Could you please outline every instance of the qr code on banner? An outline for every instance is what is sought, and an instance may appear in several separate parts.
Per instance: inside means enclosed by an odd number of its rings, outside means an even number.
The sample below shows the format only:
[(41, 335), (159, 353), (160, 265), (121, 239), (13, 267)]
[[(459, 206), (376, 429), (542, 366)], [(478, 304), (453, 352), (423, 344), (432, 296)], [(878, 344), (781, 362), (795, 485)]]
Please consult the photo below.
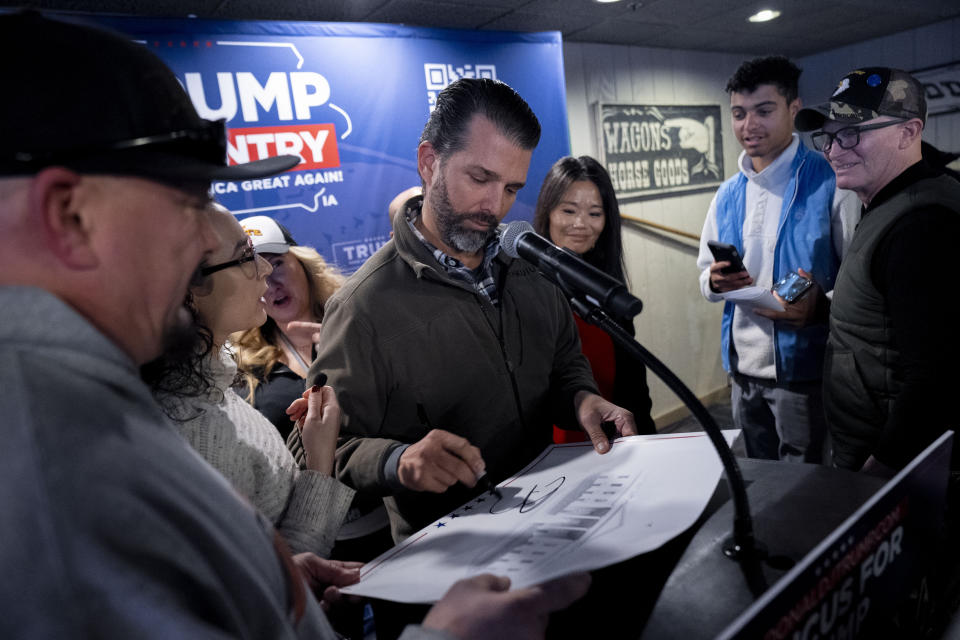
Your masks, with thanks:
[(461, 78), (484, 78), (497, 79), (495, 65), (483, 64), (455, 66), (451, 64), (435, 63), (425, 63), (424, 67), (429, 109), (432, 113), (435, 106), (437, 96), (445, 87)]

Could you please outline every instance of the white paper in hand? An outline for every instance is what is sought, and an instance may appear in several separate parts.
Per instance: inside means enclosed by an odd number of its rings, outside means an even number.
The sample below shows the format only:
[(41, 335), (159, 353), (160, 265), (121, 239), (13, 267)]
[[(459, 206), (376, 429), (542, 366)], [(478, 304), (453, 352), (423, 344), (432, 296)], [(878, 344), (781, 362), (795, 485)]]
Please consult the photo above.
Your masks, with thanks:
[(756, 286), (750, 286), (720, 294), (725, 299), (740, 305), (763, 308), (778, 311), (784, 311), (784, 308), (770, 290)]

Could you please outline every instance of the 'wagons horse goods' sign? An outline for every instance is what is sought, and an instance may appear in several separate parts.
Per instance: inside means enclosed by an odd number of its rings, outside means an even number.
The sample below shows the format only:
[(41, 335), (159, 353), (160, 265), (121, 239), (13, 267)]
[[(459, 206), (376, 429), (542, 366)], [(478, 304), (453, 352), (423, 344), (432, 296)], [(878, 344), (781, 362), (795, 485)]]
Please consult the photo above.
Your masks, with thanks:
[(597, 105), (598, 131), (602, 162), (610, 174), (618, 199), (628, 201), (650, 196), (676, 194), (719, 186), (724, 176), (719, 105), (629, 105), (601, 103)]
[(960, 61), (912, 71), (911, 74), (924, 85), (925, 92), (928, 108), (928, 116), (932, 116), (960, 111)]

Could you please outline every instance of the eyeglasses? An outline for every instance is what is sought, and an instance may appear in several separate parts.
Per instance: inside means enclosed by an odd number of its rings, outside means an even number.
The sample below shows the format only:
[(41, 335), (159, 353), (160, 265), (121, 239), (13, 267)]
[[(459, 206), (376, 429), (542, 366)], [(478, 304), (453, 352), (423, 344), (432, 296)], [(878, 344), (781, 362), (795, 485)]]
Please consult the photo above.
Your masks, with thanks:
[(905, 119), (895, 120), (868, 125), (845, 127), (833, 133), (825, 131), (819, 131), (811, 135), (811, 141), (815, 149), (826, 153), (830, 150), (834, 141), (837, 141), (841, 149), (851, 149), (858, 145), (860, 141), (860, 133), (864, 131), (879, 129), (899, 124), (906, 121)]
[(240, 257), (229, 261), (201, 268), (199, 272), (201, 276), (205, 277), (222, 270), (237, 266), (240, 266), (243, 273), (247, 278), (258, 278), (260, 273), (259, 262), (263, 258), (256, 253), (251, 241), (248, 240), (248, 244), (244, 249)]

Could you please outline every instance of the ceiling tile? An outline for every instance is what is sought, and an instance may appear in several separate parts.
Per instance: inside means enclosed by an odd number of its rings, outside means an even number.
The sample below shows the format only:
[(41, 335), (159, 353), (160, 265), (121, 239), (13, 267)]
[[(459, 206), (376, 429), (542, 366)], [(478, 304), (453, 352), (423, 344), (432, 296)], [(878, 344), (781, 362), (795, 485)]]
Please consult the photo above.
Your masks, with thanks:
[(756, 26), (745, 21), (746, 16), (759, 7), (758, 0), (630, 0), (609, 4), (598, 4), (592, 0), (270, 0), (73, 0), (0, 0), (0, 6), (29, 6), (40, 9), (97, 12), (158, 17), (179, 17), (191, 14), (222, 19), (388, 22), (431, 27), (523, 31), (561, 31), (569, 41), (594, 42), (691, 50), (760, 53), (775, 51), (796, 57), (848, 45), (960, 16), (960, 0), (769, 0), (784, 13), (779, 20)]
[(594, 0), (529, 0), (519, 9), (525, 12), (543, 13), (557, 17), (566, 14), (572, 14), (591, 17), (598, 21), (618, 16), (632, 11), (630, 6), (639, 5), (641, 2), (631, 2), (599, 3)]
[(607, 20), (600, 23), (575, 32), (565, 37), (571, 41), (586, 42), (595, 42), (611, 44), (638, 45), (642, 46), (650, 40), (667, 32), (679, 30), (677, 28), (669, 25), (611, 20)]
[(629, 16), (624, 15), (624, 19), (639, 20), (657, 23), (665, 23), (683, 27), (687, 27), (694, 24), (707, 22), (714, 18), (739, 9), (745, 6), (755, 7), (755, 0), (652, 0), (641, 5)]
[(530, 0), (485, 0), (481, 3), (478, 3), (478, 0), (440, 0), (443, 4), (461, 5), (459, 6), (468, 5), (473, 6), (478, 4), (482, 4), (486, 7), (490, 8), (509, 9), (516, 9), (524, 7), (529, 4)]
[[(301, 0), (274, 0), (269, 3), (258, 0), (222, 0), (218, 5), (215, 17), (234, 19), (266, 19), (320, 21), (361, 21), (366, 19), (366, 15), (385, 3), (389, 0), (325, 0), (321, 2), (309, 2)], [(192, 4), (187, 0), (179, 0), (182, 5)]]
[(491, 21), (511, 10), (479, 3), (464, 5), (443, 2), (430, 2), (423, 0), (393, 0), (370, 13), (366, 20), (373, 22), (383, 22), (434, 27), (470, 29), (474, 29)]
[(552, 15), (515, 11), (506, 16), (499, 17), (483, 25), (483, 28), (488, 29), (516, 31), (541, 31), (558, 30), (563, 32), (564, 34), (589, 27), (600, 21), (596, 18), (574, 14)]
[(900, 0), (844, 0), (843, 4), (853, 7), (858, 8), (864, 16), (876, 11), (899, 13), (907, 15), (926, 14), (935, 19), (957, 14), (958, 9), (956, 0), (927, 0), (908, 2)]
[(181, 0), (158, 0), (154, 2), (146, 2), (142, 0), (99, 0), (92, 9), (90, 0), (35, 0), (31, 2), (14, 2), (0, 2), (0, 6), (13, 7), (27, 7), (40, 10), (74, 11), (88, 13), (108, 13), (126, 15), (138, 15), (148, 17), (185, 17), (191, 14), (209, 16), (219, 3), (219, 0), (200, 0), (196, 2), (185, 2)]
[(724, 41), (725, 35), (714, 30), (687, 28), (683, 29), (664, 30), (659, 34), (651, 38), (646, 42), (646, 46), (669, 48), (714, 51), (723, 51), (718, 47), (718, 43)]
[(776, 36), (753, 36), (745, 38), (736, 35), (732, 35), (727, 39), (719, 42), (720, 50), (761, 56), (766, 55), (782, 55), (793, 58), (824, 50), (824, 40), (813, 40), (796, 36), (788, 38)]
[[(899, 32), (905, 30), (903, 16), (896, 13), (876, 11), (868, 15), (863, 15), (858, 19), (852, 19), (824, 27), (819, 36), (837, 42), (839, 47)], [(910, 27), (923, 26), (924, 22), (918, 21), (911, 24)]]

